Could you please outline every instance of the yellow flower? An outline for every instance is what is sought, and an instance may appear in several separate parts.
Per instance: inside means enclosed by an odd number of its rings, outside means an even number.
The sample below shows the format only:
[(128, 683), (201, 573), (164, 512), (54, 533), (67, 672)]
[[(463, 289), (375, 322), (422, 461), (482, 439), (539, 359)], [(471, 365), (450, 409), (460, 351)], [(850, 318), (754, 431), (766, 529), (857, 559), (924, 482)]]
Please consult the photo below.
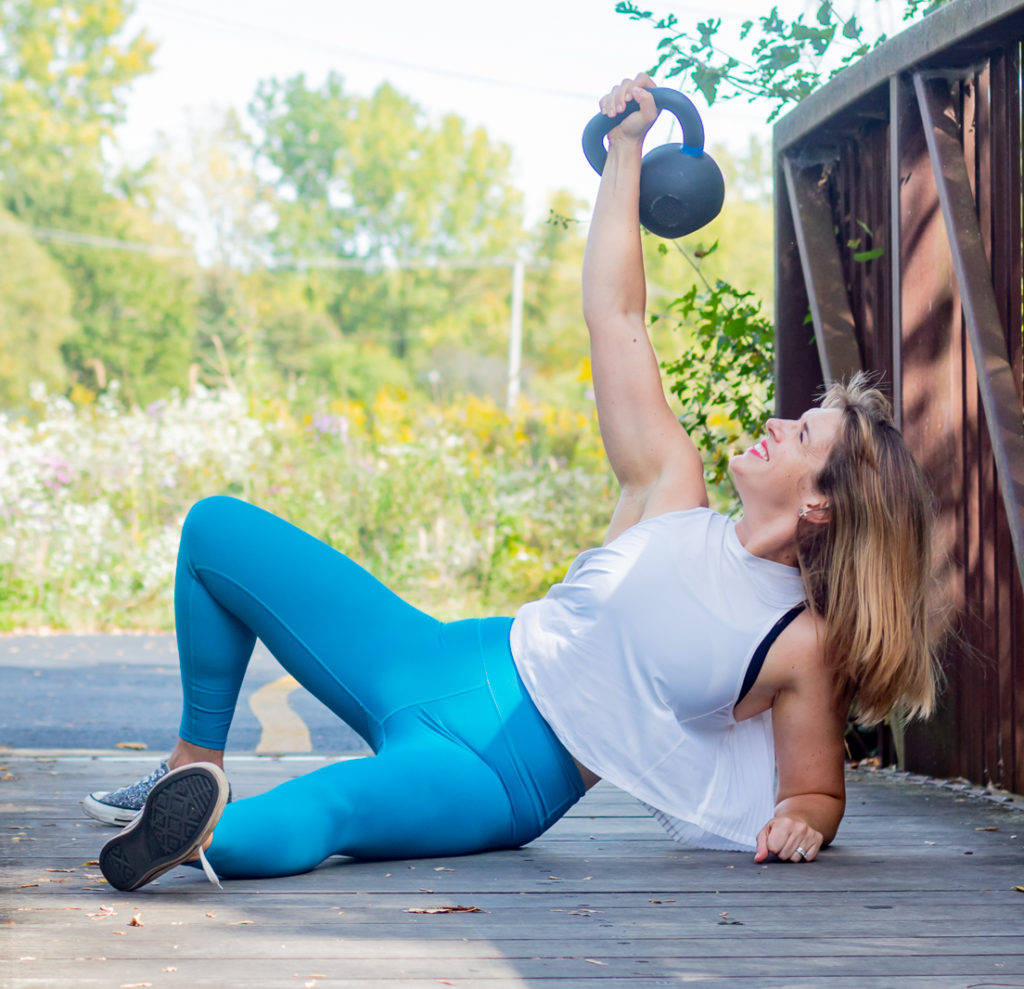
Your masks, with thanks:
[(92, 404), (96, 398), (96, 393), (77, 382), (72, 387), (69, 397), (72, 403), (79, 406), (86, 406)]

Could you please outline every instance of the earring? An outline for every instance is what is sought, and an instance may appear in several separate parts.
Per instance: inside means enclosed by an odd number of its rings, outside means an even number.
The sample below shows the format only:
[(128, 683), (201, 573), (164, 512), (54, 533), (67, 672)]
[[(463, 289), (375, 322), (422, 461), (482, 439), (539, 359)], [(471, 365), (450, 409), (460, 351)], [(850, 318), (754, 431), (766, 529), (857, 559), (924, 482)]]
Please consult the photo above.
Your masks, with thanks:
[(806, 519), (809, 511), (806, 505), (799, 510), (798, 515), (801, 519)]

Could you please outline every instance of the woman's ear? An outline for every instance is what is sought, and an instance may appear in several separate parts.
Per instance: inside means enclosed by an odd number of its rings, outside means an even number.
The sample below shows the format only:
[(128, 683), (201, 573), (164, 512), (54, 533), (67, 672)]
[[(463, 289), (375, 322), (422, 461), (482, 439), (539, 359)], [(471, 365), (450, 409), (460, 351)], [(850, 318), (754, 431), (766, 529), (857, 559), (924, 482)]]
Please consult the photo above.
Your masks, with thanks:
[(831, 518), (831, 510), (830, 506), (827, 502), (805, 505), (799, 510), (799, 518), (815, 524), (824, 524), (830, 522)]

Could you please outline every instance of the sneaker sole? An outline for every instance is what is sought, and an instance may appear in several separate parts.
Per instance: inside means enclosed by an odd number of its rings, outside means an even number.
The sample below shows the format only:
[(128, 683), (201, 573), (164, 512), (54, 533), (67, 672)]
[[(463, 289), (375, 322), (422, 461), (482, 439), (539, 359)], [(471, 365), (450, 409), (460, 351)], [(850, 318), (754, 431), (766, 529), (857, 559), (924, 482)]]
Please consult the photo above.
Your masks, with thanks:
[(227, 802), (228, 784), (223, 771), (212, 763), (197, 763), (171, 771), (154, 785), (141, 812), (127, 827), (104, 845), (99, 857), (101, 871), (112, 887), (122, 891), (135, 890), (194, 855), (211, 832)]
[(83, 811), (92, 818), (105, 824), (122, 827), (132, 823), (141, 811), (127, 808), (119, 808), (102, 802), (101, 797), (107, 794), (101, 793), (87, 795), (80, 803)]

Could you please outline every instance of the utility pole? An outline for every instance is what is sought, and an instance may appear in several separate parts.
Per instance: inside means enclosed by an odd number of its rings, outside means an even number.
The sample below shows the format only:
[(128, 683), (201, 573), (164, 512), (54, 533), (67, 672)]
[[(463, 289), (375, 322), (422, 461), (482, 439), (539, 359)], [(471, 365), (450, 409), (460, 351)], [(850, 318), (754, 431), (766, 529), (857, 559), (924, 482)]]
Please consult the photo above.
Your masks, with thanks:
[(525, 261), (520, 257), (515, 260), (513, 267), (513, 279), (510, 309), (510, 318), (507, 385), (506, 392), (506, 412), (511, 416), (519, 400), (522, 356), (523, 308)]

